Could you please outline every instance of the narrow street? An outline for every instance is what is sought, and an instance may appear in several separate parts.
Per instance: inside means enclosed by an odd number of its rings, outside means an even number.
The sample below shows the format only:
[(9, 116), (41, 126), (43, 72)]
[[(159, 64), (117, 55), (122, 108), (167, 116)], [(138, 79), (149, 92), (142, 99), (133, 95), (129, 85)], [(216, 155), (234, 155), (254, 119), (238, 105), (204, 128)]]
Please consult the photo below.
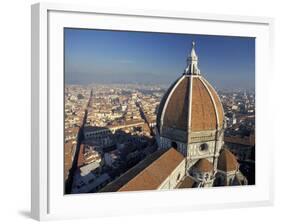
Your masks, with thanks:
[(83, 129), (87, 120), (88, 110), (89, 106), (91, 105), (93, 94), (93, 90), (91, 90), (90, 96), (87, 105), (87, 107), (85, 108), (83, 120), (81, 125), (77, 134), (77, 143), (76, 148), (75, 155), (73, 160), (71, 169), (69, 171), (69, 175), (65, 185), (65, 193), (67, 194), (71, 193), (72, 185), (73, 181), (73, 177), (76, 169), (77, 168), (77, 164), (80, 147), (82, 142), (84, 138), (83, 133)]

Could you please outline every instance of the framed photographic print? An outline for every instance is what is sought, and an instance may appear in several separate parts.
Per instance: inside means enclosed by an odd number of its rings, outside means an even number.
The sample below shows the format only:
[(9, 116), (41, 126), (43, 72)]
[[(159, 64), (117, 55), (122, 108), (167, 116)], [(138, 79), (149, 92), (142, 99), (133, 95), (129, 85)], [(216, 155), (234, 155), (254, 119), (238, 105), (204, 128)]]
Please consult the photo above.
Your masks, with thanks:
[(271, 128), (270, 106), (265, 93), (270, 86), (272, 72), (272, 19), (240, 16), (233, 16), (180, 12), (98, 9), (84, 6), (62, 5), (42, 3), (32, 5), (32, 217), (41, 220), (63, 218), (90, 217), (162, 212), (172, 212), (196, 209), (255, 206), (272, 204), (273, 198), (272, 154), (273, 150), (270, 133), (263, 131)]

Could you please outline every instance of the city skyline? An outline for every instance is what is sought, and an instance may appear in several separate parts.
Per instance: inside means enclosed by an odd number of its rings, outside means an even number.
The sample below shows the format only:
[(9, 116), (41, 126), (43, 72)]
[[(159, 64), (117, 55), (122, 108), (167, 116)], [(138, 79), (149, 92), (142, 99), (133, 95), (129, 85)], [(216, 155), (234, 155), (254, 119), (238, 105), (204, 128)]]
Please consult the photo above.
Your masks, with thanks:
[[(65, 135), (64, 144), (64, 167), (65, 193), (69, 194), (171, 189), (255, 185), (255, 94), (248, 91), (241, 91), (237, 92), (229, 90), (216, 92), (214, 88), (202, 74), (202, 69), (198, 64), (198, 57), (194, 41), (188, 55), (188, 63), (180, 78), (175, 77), (169, 88), (163, 88), (159, 85), (129, 84), (127, 80), (120, 84), (89, 85), (89, 80), (86, 79), (88, 85), (65, 85), (64, 128)], [(118, 74), (118, 69), (109, 63), (114, 74)], [(215, 66), (223, 65), (227, 62), (223, 60)], [(236, 63), (239, 69), (242, 63)], [(119, 52), (116, 58), (121, 58)], [(108, 53), (103, 60), (107, 60)], [(141, 81), (136, 77), (136, 82)]]
[(187, 55), (191, 48), (190, 44), (193, 39), (196, 43), (196, 50), (199, 55), (199, 67), (203, 76), (207, 78), (217, 89), (237, 89), (254, 90), (255, 82), (255, 39), (250, 37), (235, 37), (181, 34), (138, 32), (97, 30), (79, 29), (71, 29), (65, 28), (65, 83), (70, 85), (73, 84), (109, 84), (122, 83), (159, 84), (169, 85), (172, 81), (181, 76), (186, 66)]

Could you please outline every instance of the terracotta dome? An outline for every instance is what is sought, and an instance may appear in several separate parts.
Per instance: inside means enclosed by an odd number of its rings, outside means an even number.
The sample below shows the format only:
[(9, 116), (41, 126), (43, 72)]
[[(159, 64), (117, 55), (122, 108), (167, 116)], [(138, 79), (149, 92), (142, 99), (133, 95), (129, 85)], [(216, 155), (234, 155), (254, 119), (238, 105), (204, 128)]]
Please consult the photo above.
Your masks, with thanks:
[(191, 52), (188, 58), (188, 65), (182, 76), (173, 83), (164, 95), (159, 106), (157, 118), (157, 127), (161, 136), (163, 129), (169, 130), (173, 129), (174, 130), (196, 132), (218, 130), (222, 128), (224, 116), (223, 108), (218, 95), (214, 89), (209, 83), (201, 74), (197, 64), (198, 62), (198, 58), (195, 52), (194, 46), (193, 42)]
[(204, 158), (203, 159), (199, 159), (194, 165), (193, 168), (197, 170), (197, 171), (204, 172), (212, 172), (214, 168), (212, 163), (208, 160)]
[(223, 109), (217, 93), (207, 81), (201, 76), (192, 76), (184, 75), (176, 81), (168, 90), (162, 100), (159, 107), (157, 121), (158, 129), (159, 131), (161, 126), (170, 128), (169, 127), (187, 131), (190, 125), (190, 130), (194, 132), (210, 130), (221, 129), (223, 125)]
[(229, 150), (225, 149), (223, 149), (220, 153), (218, 160), (218, 162), (217, 169), (222, 171), (227, 172), (234, 171), (238, 169), (238, 163), (236, 158)]

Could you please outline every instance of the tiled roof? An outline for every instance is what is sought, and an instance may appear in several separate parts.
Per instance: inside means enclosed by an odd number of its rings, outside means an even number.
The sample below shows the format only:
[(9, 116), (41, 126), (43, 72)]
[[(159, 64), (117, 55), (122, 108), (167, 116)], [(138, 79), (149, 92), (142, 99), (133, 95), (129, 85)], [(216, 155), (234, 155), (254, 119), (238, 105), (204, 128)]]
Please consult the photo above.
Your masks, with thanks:
[(225, 171), (225, 172), (234, 171), (238, 169), (238, 163), (236, 158), (230, 151), (226, 149), (222, 149), (222, 150), (218, 159), (218, 170)]
[(192, 97), (192, 102), (191, 123), (191, 130), (194, 131), (212, 130), (216, 129), (216, 123), (217, 125), (216, 116), (216, 111), (210, 95), (207, 89), (199, 78), (194, 78), (193, 80)]
[[(192, 131), (196, 132), (201, 131), (215, 130), (217, 127), (222, 128), (224, 116), (223, 109), (222, 105), (219, 98), (217, 94), (213, 88), (203, 77), (199, 76), (194, 76), (191, 83), (190, 76), (184, 76), (176, 81), (168, 90), (162, 99), (159, 108), (157, 118), (157, 126), (160, 131), (161, 121), (161, 116), (163, 116), (163, 124), (162, 124), (164, 128), (172, 128), (181, 130), (186, 131), (188, 130), (189, 106), (189, 102), (191, 99), (191, 122), (190, 126)], [(190, 100), (190, 92), (190, 88), (192, 88), (192, 97)], [(189, 86), (192, 82), (192, 87)]]
[(67, 154), (71, 154), (72, 153), (73, 143), (70, 141), (64, 144), (64, 153)]
[(190, 176), (186, 176), (179, 184), (179, 185), (176, 187), (180, 189), (183, 188), (191, 188), (195, 186), (196, 185), (196, 181), (192, 178)]
[(156, 124), (159, 131), (160, 127), (161, 115), (165, 105), (165, 103), (171, 91), (178, 81), (178, 78), (168, 89), (163, 96), (159, 105), (156, 121), (158, 123)]
[(173, 171), (185, 158), (177, 151), (173, 148), (163, 150), (159, 150), (152, 154), (132, 168), (120, 177), (102, 189), (101, 192), (127, 191), (150, 190), (157, 189), (166, 179)]
[(157, 189), (168, 177), (184, 159), (184, 157), (178, 151), (173, 148), (171, 148), (168, 150), (141, 172), (126, 184), (119, 189), (119, 191), (129, 191), (146, 190), (150, 190)]
[(250, 137), (246, 137), (234, 136), (224, 136), (224, 141), (228, 143), (238, 144), (243, 145), (250, 146), (254, 146), (255, 144), (255, 138), (252, 134)]
[(189, 96), (188, 92), (189, 90), (189, 78), (184, 78), (183, 80), (178, 83), (178, 85), (170, 96), (165, 112), (165, 115), (163, 119), (163, 124), (168, 127), (175, 127), (182, 130), (187, 130), (188, 110), (188, 106)]
[(75, 147), (73, 143), (69, 142), (68, 142), (64, 144), (64, 151), (65, 149), (64, 158), (64, 176), (65, 180), (67, 179), (70, 168), (71, 170), (72, 164), (72, 151), (73, 147)]
[(213, 171), (214, 168), (212, 163), (208, 160), (204, 158), (203, 159), (199, 159), (194, 165), (193, 167), (195, 168), (199, 171), (204, 172), (209, 172)]
[(219, 128), (222, 128), (223, 125), (224, 115), (223, 107), (220, 100), (218, 95), (214, 89), (207, 80), (202, 77), (202, 78), (205, 82), (208, 87), (208, 88), (210, 91), (215, 102), (215, 103), (217, 110), (219, 122)]
[(164, 153), (167, 151), (165, 150), (158, 150), (152, 154), (148, 156), (143, 160), (126, 172), (118, 178), (110, 183), (102, 189), (101, 190), (100, 192), (114, 192), (119, 190), (120, 188), (137, 175), (143, 170), (150, 164), (154, 162), (157, 159)]

